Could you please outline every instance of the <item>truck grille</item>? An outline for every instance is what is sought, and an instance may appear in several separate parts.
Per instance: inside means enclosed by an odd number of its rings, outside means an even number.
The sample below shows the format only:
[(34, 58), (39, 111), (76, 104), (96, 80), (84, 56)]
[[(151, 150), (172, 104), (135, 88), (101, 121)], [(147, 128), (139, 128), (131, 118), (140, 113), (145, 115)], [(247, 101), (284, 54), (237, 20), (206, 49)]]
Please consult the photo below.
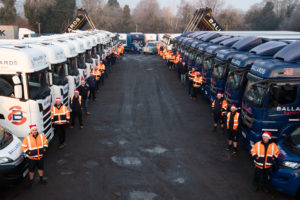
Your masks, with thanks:
[(63, 95), (63, 103), (65, 106), (69, 107), (68, 96), (68, 91), (67, 93)]
[(243, 108), (242, 109), (241, 115), (242, 119), (243, 126), (244, 124), (245, 126), (248, 130), (249, 131), (253, 129), (253, 123), (255, 119)]
[(44, 121), (43, 129), (44, 127), (43, 133), (46, 134), (48, 133), (52, 126), (51, 125), (51, 106), (50, 104), (48, 108), (47, 106), (47, 108), (43, 110), (43, 123)]

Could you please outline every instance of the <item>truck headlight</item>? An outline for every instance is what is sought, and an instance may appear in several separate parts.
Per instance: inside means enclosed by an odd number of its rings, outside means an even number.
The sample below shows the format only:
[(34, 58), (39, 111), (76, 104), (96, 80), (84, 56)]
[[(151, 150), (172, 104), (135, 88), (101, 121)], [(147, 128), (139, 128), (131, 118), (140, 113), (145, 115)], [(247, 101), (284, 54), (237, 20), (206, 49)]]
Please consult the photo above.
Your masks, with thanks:
[(300, 167), (300, 163), (296, 162), (286, 161), (284, 161), (281, 165), (286, 168), (295, 169), (299, 169)]
[(0, 157), (0, 164), (5, 164), (13, 161), (13, 160), (7, 157)]

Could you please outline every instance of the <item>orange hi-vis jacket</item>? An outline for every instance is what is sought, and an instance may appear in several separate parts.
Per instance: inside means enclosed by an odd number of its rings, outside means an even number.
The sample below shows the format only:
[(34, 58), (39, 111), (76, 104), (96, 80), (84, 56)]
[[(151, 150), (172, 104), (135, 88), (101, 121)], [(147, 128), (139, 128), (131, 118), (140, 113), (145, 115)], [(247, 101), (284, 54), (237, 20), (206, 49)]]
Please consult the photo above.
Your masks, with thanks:
[(254, 162), (255, 166), (261, 169), (264, 169), (272, 167), (273, 161), (278, 158), (279, 154), (279, 150), (277, 145), (274, 143), (273, 142), (269, 144), (267, 150), (265, 150), (265, 146), (262, 141), (259, 141), (253, 146), (250, 153), (254, 159)]
[(171, 52), (170, 54), (170, 62), (174, 62), (173, 63), (175, 62), (175, 57), (176, 59), (175, 54), (174, 56)]
[(180, 60), (180, 56), (178, 55), (176, 56), (175, 57), (174, 64), (178, 64), (179, 60)]
[(188, 73), (188, 77), (190, 81), (193, 81), (196, 75), (196, 71), (192, 72), (194, 71), (189, 71)]
[(100, 71), (101, 70), (97, 70), (99, 69), (97, 68), (93, 70), (93, 74), (95, 75), (97, 81), (101, 79), (100, 78), (102, 74)]
[(203, 79), (201, 75), (200, 76), (196, 76), (193, 80), (194, 84), (193, 83), (193, 87), (197, 88), (201, 88), (200, 87), (203, 83)]
[(162, 58), (164, 53), (163, 51), (160, 51), (159, 54)]
[(32, 133), (31, 133), (26, 137), (24, 138), (21, 146), (21, 150), (24, 152), (25, 156), (32, 160), (40, 160), (45, 152), (47, 147), (48, 147), (48, 141), (44, 134), (37, 133), (37, 137), (34, 137)]
[(58, 125), (65, 124), (69, 123), (70, 119), (70, 114), (68, 109), (65, 105), (61, 105), (59, 109), (57, 106), (58, 105), (55, 105), (51, 107), (51, 118), (53, 123)]
[[(80, 106), (82, 105), (81, 101), (82, 102), (81, 100), (82, 98), (79, 94), (78, 99)], [(75, 95), (71, 96), (70, 100), (71, 102), (70, 107), (72, 105), (74, 96)]]
[[(233, 126), (233, 130), (237, 131), (236, 130), (238, 129), (239, 123), (239, 118), (240, 114), (239, 112), (235, 112)], [(227, 129), (229, 129), (230, 120), (231, 114), (233, 112), (228, 112), (227, 117)]]
[(169, 60), (171, 59), (171, 54), (172, 53), (168, 52), (166, 54), (166, 60), (170, 61)]
[(158, 42), (157, 45), (158, 54), (160, 54), (160, 44)]
[(105, 65), (102, 63), (99, 64), (99, 69), (102, 74), (104, 74), (104, 73), (106, 69)]
[[(226, 100), (224, 99), (223, 99), (221, 108), (222, 108), (221, 116), (225, 116), (224, 115), (226, 112), (228, 108), (228, 104)], [(215, 101), (217, 100), (213, 100), (212, 105), (212, 109), (214, 109), (215, 105)]]
[(121, 53), (124, 54), (124, 47), (122, 43), (121, 48)]

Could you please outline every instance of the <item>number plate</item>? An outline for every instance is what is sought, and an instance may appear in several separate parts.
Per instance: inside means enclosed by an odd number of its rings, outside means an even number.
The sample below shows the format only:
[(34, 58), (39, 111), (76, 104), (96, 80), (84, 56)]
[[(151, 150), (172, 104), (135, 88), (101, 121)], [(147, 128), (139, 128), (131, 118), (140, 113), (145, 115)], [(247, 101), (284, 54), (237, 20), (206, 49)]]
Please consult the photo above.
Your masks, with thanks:
[(242, 134), (245, 139), (246, 137), (246, 133), (242, 131)]
[(23, 178), (25, 178), (29, 171), (29, 168), (27, 168), (23, 173)]

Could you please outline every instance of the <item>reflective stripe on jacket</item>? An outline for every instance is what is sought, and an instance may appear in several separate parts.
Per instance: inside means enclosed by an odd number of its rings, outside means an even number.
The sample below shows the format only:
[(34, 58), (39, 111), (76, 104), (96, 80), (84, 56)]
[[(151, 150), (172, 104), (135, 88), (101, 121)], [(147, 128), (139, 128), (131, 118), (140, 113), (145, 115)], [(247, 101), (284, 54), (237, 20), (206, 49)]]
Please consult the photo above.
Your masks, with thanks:
[(69, 111), (67, 107), (63, 105), (58, 109), (58, 107), (56, 105), (51, 107), (51, 118), (53, 123), (56, 124), (65, 124), (69, 122), (70, 120), (70, 115)]
[(196, 75), (196, 71), (192, 72), (194, 71), (189, 71), (188, 74), (189, 80), (193, 81), (193, 79), (194, 79)]
[[(240, 113), (236, 112), (233, 119), (234, 119), (233, 126), (233, 130), (237, 130), (239, 125), (239, 117)], [(230, 111), (227, 115), (227, 129), (231, 128), (229, 127), (230, 125), (230, 119), (231, 113)]]
[(252, 157), (256, 158), (254, 160), (254, 162), (255, 166), (261, 169), (269, 168), (273, 165), (273, 161), (278, 158), (279, 152), (279, 150), (276, 144), (274, 143), (270, 143), (268, 146), (267, 152), (265, 152), (265, 145), (261, 142), (263, 141), (259, 141), (252, 147), (251, 152)]
[[(221, 108), (222, 108), (221, 112), (221, 116), (223, 116), (226, 112), (228, 108), (228, 105), (226, 100), (224, 99), (223, 99)], [(212, 109), (214, 109), (215, 105), (215, 100), (213, 100), (212, 105)]]
[(196, 76), (193, 81), (194, 81), (193, 87), (198, 88), (202, 85), (203, 81), (202, 76)]
[(47, 148), (48, 146), (48, 141), (46, 137), (42, 134), (38, 133), (37, 137), (36, 138), (32, 135), (34, 134), (30, 134), (26, 137), (24, 139), (21, 146), (21, 149), (24, 153), (27, 158), (34, 160), (40, 160), (43, 156), (44, 152), (44, 148)]

